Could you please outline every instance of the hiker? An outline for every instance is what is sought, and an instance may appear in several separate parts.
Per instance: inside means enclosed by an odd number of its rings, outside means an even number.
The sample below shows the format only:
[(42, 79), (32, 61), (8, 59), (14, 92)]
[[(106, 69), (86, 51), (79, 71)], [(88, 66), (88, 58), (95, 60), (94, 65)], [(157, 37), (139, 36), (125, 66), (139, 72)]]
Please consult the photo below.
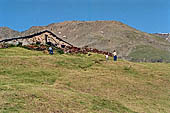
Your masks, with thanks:
[(108, 54), (105, 55), (106, 61), (110, 60), (109, 59), (109, 58)]
[(117, 54), (115, 50), (113, 52), (113, 60), (116, 61), (117, 61)]
[(49, 54), (53, 55), (53, 51), (52, 47), (49, 47)]

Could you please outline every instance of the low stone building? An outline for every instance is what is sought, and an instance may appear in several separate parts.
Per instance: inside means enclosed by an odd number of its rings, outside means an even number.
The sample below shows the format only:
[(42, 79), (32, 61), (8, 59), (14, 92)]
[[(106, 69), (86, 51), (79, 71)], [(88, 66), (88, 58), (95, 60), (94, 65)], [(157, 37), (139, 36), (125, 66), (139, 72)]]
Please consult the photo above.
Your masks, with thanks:
[(46, 44), (55, 46), (59, 48), (65, 48), (67, 46), (71, 46), (69, 47), (73, 46), (69, 43), (63, 40), (50, 31), (46, 30), (41, 32), (40, 32), (26, 36), (22, 37), (13, 38), (2, 40), (0, 40), (0, 45), (7, 44), (17, 45), (20, 44), (23, 46), (25, 45), (38, 44), (46, 45)]

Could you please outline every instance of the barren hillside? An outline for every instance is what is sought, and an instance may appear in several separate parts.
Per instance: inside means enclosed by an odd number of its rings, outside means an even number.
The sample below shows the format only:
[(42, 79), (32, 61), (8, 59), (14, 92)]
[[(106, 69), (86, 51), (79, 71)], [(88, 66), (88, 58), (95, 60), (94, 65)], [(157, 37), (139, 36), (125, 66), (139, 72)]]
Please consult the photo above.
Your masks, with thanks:
[(17, 31), (11, 29), (7, 27), (0, 27), (0, 39), (10, 38), (13, 37), (17, 37), (21, 35), (21, 33)]

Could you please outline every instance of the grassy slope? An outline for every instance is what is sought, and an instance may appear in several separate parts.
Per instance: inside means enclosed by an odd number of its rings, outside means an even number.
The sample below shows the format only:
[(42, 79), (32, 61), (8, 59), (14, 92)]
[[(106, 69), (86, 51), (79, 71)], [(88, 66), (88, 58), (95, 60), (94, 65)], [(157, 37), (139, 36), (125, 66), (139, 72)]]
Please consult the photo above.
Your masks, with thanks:
[(34, 112), (38, 113), (39, 112), (67, 112), (71, 113), (74, 112), (85, 113), (89, 112), (104, 113), (108, 113), (112, 112), (117, 113), (129, 113), (138, 112), (157, 113), (162, 112), (166, 113), (170, 112), (170, 64), (160, 63), (134, 63), (123, 61), (114, 62), (110, 59), (107, 63), (102, 56), (98, 55), (87, 56), (85, 55), (59, 55), (57, 54), (52, 56), (43, 54), (42, 52), (32, 51), (21, 48), (10, 48), (8, 49), (0, 49), (0, 112), (5, 113), (26, 112), (30, 113)]
[(137, 46), (136, 49), (135, 49), (128, 55), (131, 57), (135, 59), (141, 60), (146, 59), (146, 61), (157, 60), (163, 59), (161, 60), (164, 62), (170, 62), (170, 52), (164, 50), (164, 51), (158, 48), (156, 48), (149, 46), (143, 45), (139, 45), (141, 46)]

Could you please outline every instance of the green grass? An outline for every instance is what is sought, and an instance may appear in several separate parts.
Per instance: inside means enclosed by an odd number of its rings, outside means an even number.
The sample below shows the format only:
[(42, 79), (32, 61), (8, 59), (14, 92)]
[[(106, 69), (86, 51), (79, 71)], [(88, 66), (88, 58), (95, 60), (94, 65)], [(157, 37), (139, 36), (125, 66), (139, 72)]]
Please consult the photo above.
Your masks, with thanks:
[(141, 46), (137, 46), (136, 49), (133, 50), (129, 55), (129, 56), (135, 60), (135, 59), (138, 60), (146, 61), (153, 62), (151, 61), (156, 62), (159, 60), (160, 60), (164, 62), (169, 62), (170, 60), (170, 53), (167, 51), (163, 51), (160, 49), (152, 47), (153, 46), (139, 45)]
[(33, 51), (17, 47), (5, 49), (0, 49), (0, 113), (34, 113), (32, 112), (40, 113), (60, 112), (77, 113), (133, 113), (137, 112), (142, 113), (142, 112), (151, 113), (169, 113), (170, 111), (170, 64), (166, 63), (136, 63), (120, 60), (117, 62), (113, 62), (111, 58), (106, 63), (104, 55), (92, 54), (91, 56), (79, 54), (75, 55), (54, 53), (54, 55), (47, 55), (40, 51)]

